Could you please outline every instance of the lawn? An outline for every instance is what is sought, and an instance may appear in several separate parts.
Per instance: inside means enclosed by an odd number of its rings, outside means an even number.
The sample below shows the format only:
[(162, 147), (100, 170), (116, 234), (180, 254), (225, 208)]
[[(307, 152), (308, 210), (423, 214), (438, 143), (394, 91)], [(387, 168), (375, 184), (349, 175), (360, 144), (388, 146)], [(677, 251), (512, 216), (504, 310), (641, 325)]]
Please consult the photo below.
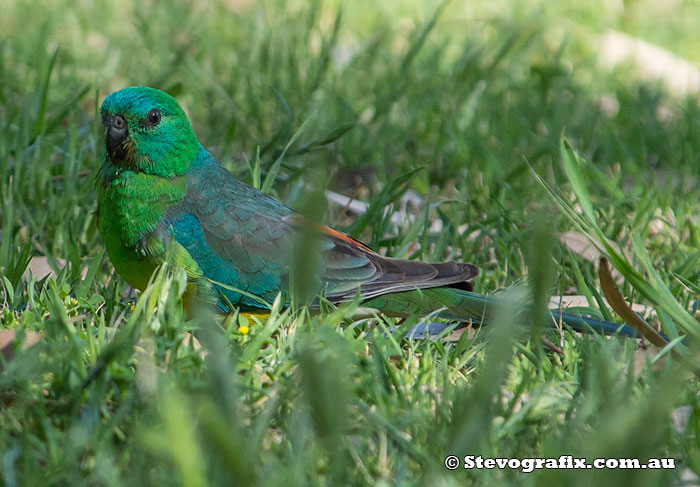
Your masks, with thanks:
[[(697, 2), (515, 1), (472, 2), (266, 1), (138, 1), (0, 0), (0, 346), (0, 472), (5, 486), (273, 485), (697, 485), (700, 472), (700, 398), (695, 360), (700, 356), (697, 294), (700, 289), (700, 183), (700, 119), (698, 69), (700, 6)], [(180, 303), (185, 274), (162, 267), (144, 293), (136, 293), (115, 273), (97, 231), (94, 177), (102, 161), (104, 132), (97, 110), (107, 93), (131, 85), (148, 85), (171, 93), (185, 109), (202, 144), (239, 178), (266, 190), (292, 208), (346, 232), (386, 255), (435, 261), (462, 260), (479, 265), (478, 293), (503, 292), (534, 304), (533, 318), (517, 324), (509, 314), (455, 340), (401, 340), (402, 330), (435, 317), (414, 316), (392, 333), (397, 320), (357, 309), (357, 302), (316, 312), (274, 304), (270, 317), (231, 316), (223, 322), (186, 319)], [(602, 297), (597, 261), (602, 254), (613, 263), (613, 282), (631, 306), (672, 340), (664, 350), (634, 340), (547, 329), (543, 334), (559, 351), (543, 346), (537, 319), (550, 296), (621, 322)], [(674, 459), (675, 469), (469, 469), (444, 467), (447, 455), (501, 458)]]

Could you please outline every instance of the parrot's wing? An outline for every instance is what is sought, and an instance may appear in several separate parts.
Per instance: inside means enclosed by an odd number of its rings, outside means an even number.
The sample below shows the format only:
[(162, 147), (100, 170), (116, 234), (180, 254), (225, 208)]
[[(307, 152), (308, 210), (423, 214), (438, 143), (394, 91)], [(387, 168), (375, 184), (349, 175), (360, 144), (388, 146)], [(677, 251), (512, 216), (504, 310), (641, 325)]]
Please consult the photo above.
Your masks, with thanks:
[(286, 291), (288, 287), (288, 269), (291, 256), (291, 230), (284, 221), (293, 212), (269, 196), (239, 181), (210, 155), (204, 159), (196, 161), (187, 173), (187, 192), (185, 198), (177, 207), (173, 207), (166, 219), (173, 229), (175, 240), (185, 248), (202, 269), (205, 278), (223, 285), (218, 288), (232, 304), (261, 308), (265, 305), (248, 295), (257, 296), (269, 304), (280, 291)]
[[(467, 290), (474, 289), (470, 282), (478, 275), (479, 271), (477, 267), (471, 264), (454, 262), (434, 263), (384, 257), (378, 254), (362, 243), (346, 235), (326, 227), (320, 227), (332, 245), (324, 255), (325, 270), (323, 277), (328, 284), (326, 296), (334, 302), (352, 298), (359, 286), (363, 298), (369, 298), (388, 293), (433, 287), (452, 286)], [(359, 277), (361, 268), (363, 276)]]
[(335, 302), (353, 298), (359, 288), (363, 297), (367, 298), (390, 292), (449, 285), (471, 289), (469, 281), (479, 274), (474, 265), (451, 262), (435, 264), (382, 257), (360, 242), (342, 233), (326, 227), (305, 224), (301, 217), (270, 196), (239, 181), (213, 158), (189, 173), (187, 196), (169, 218), (175, 238), (201, 267), (205, 276), (211, 280), (245, 292), (223, 291), (232, 304), (257, 305), (244, 295), (249, 292), (270, 302), (279, 291), (288, 291), (290, 264), (294, 256), (294, 241), (304, 228), (318, 229), (320, 235), (319, 250), (322, 254), (321, 289), (327, 299)]

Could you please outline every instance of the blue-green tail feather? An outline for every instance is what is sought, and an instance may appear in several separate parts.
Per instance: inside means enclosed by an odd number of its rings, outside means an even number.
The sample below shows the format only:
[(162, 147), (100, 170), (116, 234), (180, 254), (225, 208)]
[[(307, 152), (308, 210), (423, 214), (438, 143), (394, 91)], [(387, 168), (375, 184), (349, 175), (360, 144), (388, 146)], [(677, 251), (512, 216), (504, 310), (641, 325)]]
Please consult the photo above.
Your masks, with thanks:
[[(515, 307), (517, 314), (525, 319), (528, 311), (527, 305), (519, 305), (517, 300), (509, 300), (504, 296), (487, 296), (455, 288), (441, 287), (382, 295), (364, 302), (365, 306), (377, 308), (387, 315), (403, 316), (424, 315), (437, 310), (441, 310), (437, 315), (442, 318), (458, 321), (471, 321), (479, 323), (486, 323), (492, 320), (503, 306)], [(617, 335), (626, 337), (641, 338), (640, 334), (628, 325), (606, 321), (595, 317), (583, 316), (558, 310), (550, 310), (552, 318), (547, 325), (554, 327), (560, 322), (577, 331), (587, 333), (593, 332), (608, 335)]]

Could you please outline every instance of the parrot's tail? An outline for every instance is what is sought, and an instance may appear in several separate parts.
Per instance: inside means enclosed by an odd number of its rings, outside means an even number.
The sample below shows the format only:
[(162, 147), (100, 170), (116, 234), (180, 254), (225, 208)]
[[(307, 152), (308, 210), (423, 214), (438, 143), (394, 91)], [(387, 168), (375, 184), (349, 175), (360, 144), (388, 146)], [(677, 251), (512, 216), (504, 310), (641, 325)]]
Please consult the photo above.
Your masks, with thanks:
[[(518, 305), (516, 300), (509, 300), (504, 297), (486, 296), (464, 290), (447, 287), (425, 289), (387, 294), (370, 299), (362, 305), (380, 309), (384, 314), (398, 316), (424, 315), (440, 309), (438, 316), (445, 319), (483, 323), (490, 321), (505, 307), (525, 319), (528, 310), (527, 306)], [(637, 338), (642, 337), (636, 330), (625, 324), (620, 324), (558, 310), (550, 310), (552, 318), (547, 325), (553, 327), (562, 323), (579, 332), (593, 332), (608, 335), (616, 335)]]
[(550, 310), (551, 315), (556, 322), (560, 322), (579, 332), (590, 332), (591, 330), (597, 333), (607, 335), (616, 335), (634, 338), (642, 338), (642, 335), (628, 325), (606, 321), (597, 318), (584, 316), (563, 312), (559, 310)]

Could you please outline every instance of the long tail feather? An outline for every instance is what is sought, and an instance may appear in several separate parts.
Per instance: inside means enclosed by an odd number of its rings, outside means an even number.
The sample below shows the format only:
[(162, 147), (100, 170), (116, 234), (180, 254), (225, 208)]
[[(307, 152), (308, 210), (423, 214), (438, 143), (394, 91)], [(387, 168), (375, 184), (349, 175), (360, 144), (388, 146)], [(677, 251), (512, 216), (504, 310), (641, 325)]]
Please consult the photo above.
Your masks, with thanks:
[(591, 317), (581, 316), (556, 310), (550, 310), (552, 317), (558, 322), (560, 321), (575, 330), (581, 332), (589, 332), (592, 330), (598, 333), (606, 335), (616, 335), (635, 338), (643, 338), (638, 332), (626, 324), (622, 324), (606, 321)]
[[(501, 297), (487, 296), (455, 288), (443, 287), (386, 294), (371, 299), (365, 302), (365, 306), (381, 309), (386, 315), (406, 316), (429, 313), (434, 310), (441, 309), (439, 316), (446, 319), (455, 320), (473, 320), (479, 322), (486, 322), (494, 318), (498, 309), (505, 305), (512, 306), (511, 302)], [(609, 335), (618, 335), (627, 337), (642, 338), (639, 333), (627, 325), (610, 322), (591, 317), (582, 316), (558, 310), (550, 310), (552, 318), (550, 325), (555, 326), (559, 321), (579, 332), (594, 332)], [(520, 312), (523, 316), (528, 312), (525, 305)]]

